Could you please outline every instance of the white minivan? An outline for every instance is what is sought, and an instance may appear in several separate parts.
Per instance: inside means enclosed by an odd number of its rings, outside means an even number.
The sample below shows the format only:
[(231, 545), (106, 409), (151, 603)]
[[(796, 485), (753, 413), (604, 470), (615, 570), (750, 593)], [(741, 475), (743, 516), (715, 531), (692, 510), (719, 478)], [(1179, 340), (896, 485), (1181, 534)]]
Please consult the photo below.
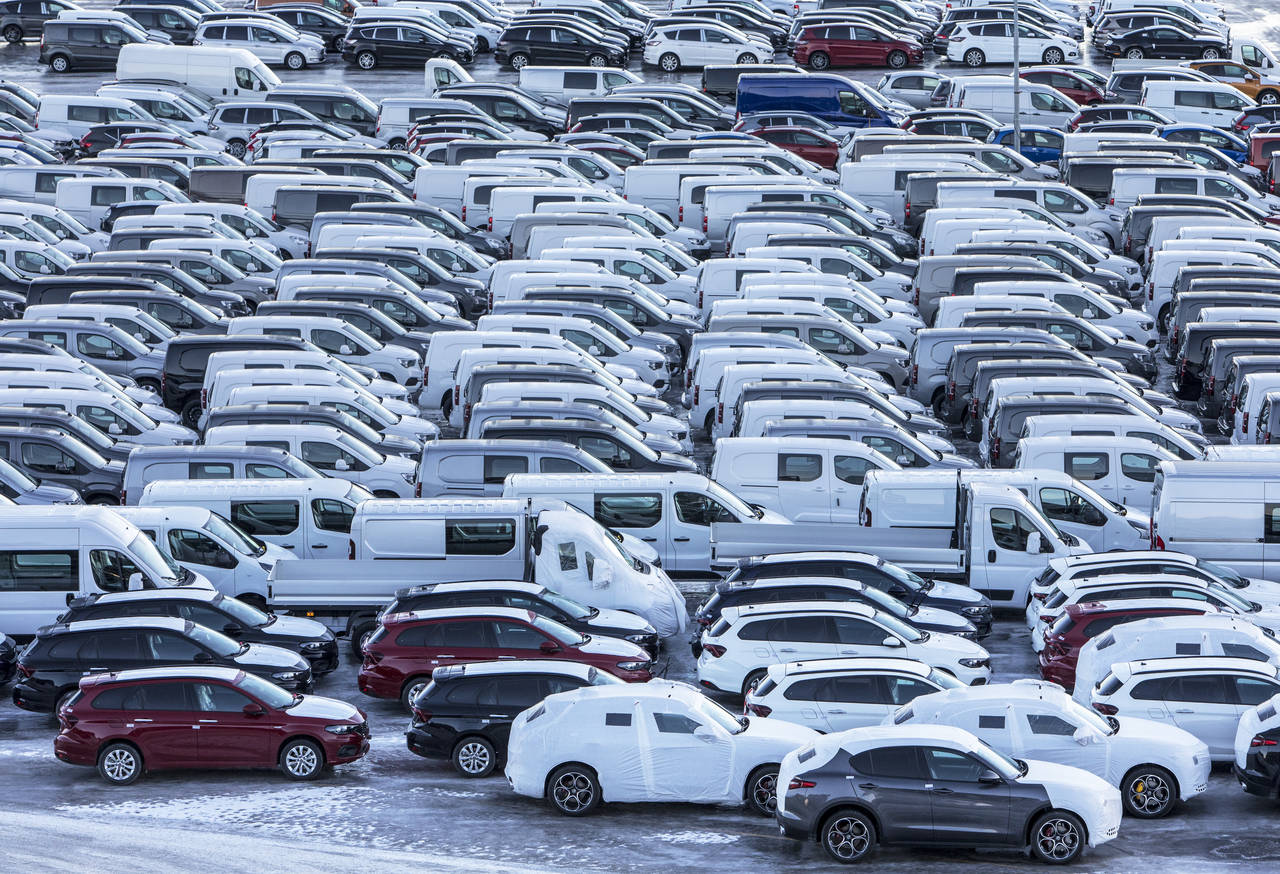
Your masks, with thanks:
[(1252, 104), (1241, 91), (1228, 84), (1216, 82), (1147, 79), (1143, 85), (1139, 103), (1170, 117), (1180, 124), (1202, 124), (1225, 129), (1230, 128), (1241, 111)]
[(1041, 469), (1060, 470), (1081, 481), (1108, 500), (1134, 507), (1150, 506), (1153, 486), (1160, 461), (1177, 461), (1174, 454), (1138, 437), (1092, 436), (1074, 435), (1066, 437), (1037, 437), (1019, 441), (1014, 456), (1014, 468), (1030, 470)]
[(948, 101), (948, 106), (982, 112), (1003, 123), (1011, 124), (1018, 115), (1023, 124), (1034, 124), (1062, 129), (1079, 113), (1080, 107), (1070, 98), (1048, 85), (1025, 81), (1021, 83), (1018, 109), (1014, 108), (1014, 94), (1007, 76), (956, 77)]

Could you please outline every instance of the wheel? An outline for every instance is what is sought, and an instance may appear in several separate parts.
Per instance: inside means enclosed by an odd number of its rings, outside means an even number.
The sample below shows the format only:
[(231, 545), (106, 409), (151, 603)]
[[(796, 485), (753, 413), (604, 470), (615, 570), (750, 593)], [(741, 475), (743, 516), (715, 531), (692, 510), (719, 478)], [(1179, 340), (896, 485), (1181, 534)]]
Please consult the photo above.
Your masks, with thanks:
[(980, 49), (974, 48), (965, 52), (964, 56), (964, 62), (971, 67), (979, 67), (985, 65), (985, 53)]
[(758, 685), (767, 675), (767, 671), (763, 669), (759, 669), (749, 673), (744, 680), (743, 689), (743, 693), (744, 697)]
[(1128, 48), (1125, 52), (1125, 57), (1129, 59), (1140, 59), (1144, 58), (1144, 52), (1142, 48), (1136, 46)]
[(529, 64), (529, 57), (523, 53), (516, 53), (511, 56), (509, 60), (510, 66), (515, 70), (520, 70)]
[(758, 58), (754, 53), (748, 52), (743, 52), (736, 60), (736, 64), (754, 64), (758, 63)]
[(86, 503), (91, 505), (104, 506), (115, 506), (119, 505), (119, 497), (104, 493), (96, 493), (86, 497)]
[(378, 627), (377, 622), (368, 621), (355, 625), (350, 632), (350, 646), (352, 654), (358, 659), (363, 659), (363, 648), (370, 638), (376, 631)]
[(402, 689), (401, 697), (401, 701), (406, 711), (411, 713), (413, 708), (413, 702), (431, 681), (431, 675), (426, 675), (412, 678), (406, 682)]
[(103, 749), (99, 756), (97, 767), (99, 773), (105, 781), (114, 785), (127, 785), (133, 783), (141, 776), (143, 769), (143, 762), (140, 752), (134, 747), (125, 743), (112, 743)]
[(603, 67), (607, 65), (607, 59), (604, 55), (598, 54), (591, 54), (587, 60), (588, 66), (593, 67)]
[(389, 142), (388, 147), (393, 150), (402, 151), (406, 150), (407, 144), (403, 138), (395, 138)]
[(496, 768), (496, 753), (492, 744), (483, 737), (473, 736), (465, 738), (454, 747), (452, 754), (452, 762), (456, 770), (465, 777), (472, 778), (488, 777)]
[(817, 70), (826, 70), (830, 65), (830, 57), (824, 52), (819, 51), (811, 54), (808, 63), (811, 68)]
[(562, 766), (554, 771), (548, 781), (547, 800), (559, 812), (568, 816), (583, 816), (593, 812), (600, 803), (600, 791), (597, 776), (593, 770), (582, 765), (571, 764)]
[(659, 65), (662, 70), (669, 72), (674, 72), (678, 70), (680, 66), (679, 57), (673, 53), (668, 52), (662, 55), (659, 59)]
[(745, 791), (747, 805), (750, 810), (761, 816), (771, 818), (775, 815), (777, 807), (777, 790), (778, 765), (771, 764), (762, 766), (754, 770), (748, 778)]
[(366, 50), (360, 52), (356, 57), (357, 64), (361, 69), (368, 70), (373, 69), (377, 64), (377, 58), (374, 52)]
[(1175, 779), (1167, 769), (1148, 764), (1135, 767), (1125, 777), (1121, 787), (1122, 799), (1126, 813), (1139, 818), (1152, 819), (1165, 816), (1173, 810), (1177, 803), (1177, 789)]
[(235, 158), (243, 158), (247, 150), (247, 145), (245, 141), (238, 139), (233, 139), (228, 142), (226, 151)]
[(1042, 56), (1043, 63), (1049, 65), (1057, 65), (1062, 63), (1064, 59), (1063, 51), (1059, 48), (1055, 47), (1050, 47), (1045, 50)]
[(291, 52), (285, 56), (284, 62), (287, 69), (296, 70), (303, 69), (306, 65), (305, 57), (301, 53), (295, 52)]
[(1266, 90), (1259, 93), (1257, 100), (1259, 104), (1266, 105), (1274, 105), (1280, 101), (1280, 93), (1273, 90)]
[(889, 67), (895, 69), (899, 69), (907, 66), (909, 59), (905, 52), (899, 50), (895, 50), (889, 54), (886, 60)]
[(1201, 57), (1206, 60), (1211, 60), (1218, 59), (1221, 55), (1219, 49), (1212, 47), (1208, 47), (1203, 50)]
[(1072, 813), (1060, 810), (1052, 810), (1040, 816), (1036, 821), (1031, 831), (1031, 851), (1034, 857), (1043, 862), (1051, 864), (1067, 864), (1077, 859), (1083, 850), (1086, 841), (1084, 827), (1080, 819)]
[(23, 38), (23, 32), (19, 26), (11, 24), (4, 29), (3, 34), (6, 41), (12, 44), (17, 44), (21, 42)]
[(295, 739), (288, 742), (282, 747), (279, 757), (280, 766), (285, 775), (294, 780), (313, 780), (321, 774), (324, 766), (324, 758), (323, 751), (315, 742), (308, 739)]
[(337, 34), (331, 38), (329, 46), (329, 51), (333, 53), (340, 53), (342, 49), (342, 45), (344, 40), (344, 34)]
[(477, 36), (476, 47), (476, 52), (481, 53), (490, 51), (490, 45), (485, 37)]
[(135, 382), (139, 388), (149, 390), (159, 395), (161, 392), (161, 384), (157, 381), (149, 379), (140, 379)]
[(57, 715), (78, 691), (78, 687), (73, 687), (62, 692), (58, 697), (53, 712), (55, 720)]
[(823, 824), (820, 840), (824, 849), (835, 861), (846, 864), (856, 863), (867, 857), (874, 849), (877, 839), (874, 823), (864, 814), (857, 810), (846, 809), (834, 812)]
[(54, 55), (50, 60), (50, 68), (53, 72), (60, 73), (64, 73), (70, 70), (71, 66), (69, 58), (64, 55)]

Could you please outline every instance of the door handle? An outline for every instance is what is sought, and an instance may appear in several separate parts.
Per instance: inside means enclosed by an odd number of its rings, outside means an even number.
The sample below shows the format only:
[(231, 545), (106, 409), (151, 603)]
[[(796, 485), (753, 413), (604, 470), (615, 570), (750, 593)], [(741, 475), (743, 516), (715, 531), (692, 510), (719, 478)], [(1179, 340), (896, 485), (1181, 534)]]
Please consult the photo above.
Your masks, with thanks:
[(846, 715), (847, 711), (840, 709), (831, 709), (826, 712), (833, 715)]
[(673, 538), (673, 542), (690, 542), (690, 537), (677, 537)]
[(516, 657), (512, 655), (501, 655), (497, 658), (500, 660), (515, 660)]
[(219, 721), (215, 719), (201, 719), (197, 721), (202, 724), (215, 724)]
[(313, 544), (313, 549), (326, 549), (330, 547), (326, 544)]
[(135, 718), (132, 722), (139, 723), (152, 723), (154, 719), (148, 718)]
[(945, 795), (954, 794), (954, 790), (948, 788), (938, 787), (930, 790), (936, 794), (943, 794)]
[(657, 541), (657, 537), (645, 537), (640, 539), (644, 542), (653, 543)]
[(283, 548), (290, 549), (294, 549), (296, 545), (292, 544), (282, 544)]
[(1174, 712), (1178, 714), (1193, 714), (1195, 710), (1189, 709), (1176, 709)]
[(778, 651), (781, 653), (793, 653), (797, 651), (796, 649), (792, 648), (780, 648)]
[(996, 563), (996, 552), (993, 548), (988, 550), (987, 559), (988, 563)]
[(877, 784), (871, 783), (862, 783), (858, 784), (858, 788), (866, 790), (874, 790), (879, 788)]
[(440, 654), (436, 657), (440, 659), (453, 658), (457, 657), (452, 654)]

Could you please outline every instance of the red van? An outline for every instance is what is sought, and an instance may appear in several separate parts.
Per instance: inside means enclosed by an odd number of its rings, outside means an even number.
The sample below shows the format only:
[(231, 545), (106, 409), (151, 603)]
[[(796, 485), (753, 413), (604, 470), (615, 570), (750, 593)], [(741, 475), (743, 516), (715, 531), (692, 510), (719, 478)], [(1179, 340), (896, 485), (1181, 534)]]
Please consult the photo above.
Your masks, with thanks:
[(400, 698), (408, 712), (412, 710), (411, 701), (431, 680), (433, 669), (445, 665), (506, 659), (565, 659), (597, 667), (631, 683), (651, 680), (652, 658), (644, 648), (620, 639), (583, 634), (528, 610), (512, 608), (473, 607), (423, 610), (384, 615), (381, 626), (364, 645), (364, 658), (358, 679), (359, 690), (372, 697), (388, 699)]
[(122, 786), (134, 782), (146, 771), (188, 769), (278, 768), (293, 780), (309, 780), (318, 777), (326, 767), (356, 761), (368, 752), (370, 732), (365, 714), (345, 701), (289, 692), (265, 680), (237, 669), (211, 666), (149, 668), (89, 676), (80, 681), (78, 692), (57, 712), (61, 728), (54, 744), (56, 758), (66, 763), (96, 767), (105, 781)]

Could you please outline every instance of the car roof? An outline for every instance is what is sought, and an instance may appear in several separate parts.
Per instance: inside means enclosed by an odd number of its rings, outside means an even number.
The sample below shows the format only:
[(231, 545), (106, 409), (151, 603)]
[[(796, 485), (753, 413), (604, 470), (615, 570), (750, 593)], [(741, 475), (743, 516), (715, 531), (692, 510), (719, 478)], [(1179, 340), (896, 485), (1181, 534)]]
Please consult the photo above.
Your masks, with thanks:
[[(1046, 701), (1061, 709), (1065, 707), (1068, 694), (1064, 688), (1054, 683), (1035, 679), (1018, 679), (1011, 682), (946, 689), (927, 695), (927, 708), (931, 712), (985, 702), (998, 702), (1005, 707), (1021, 702)], [(917, 713), (921, 713), (921, 705), (926, 703), (923, 699), (915, 704)]]
[(163, 617), (122, 617), (109, 619), (75, 621), (46, 627), (39, 630), (65, 633), (80, 632), (89, 632), (103, 630), (114, 630), (124, 628), (139, 628), (160, 629), (184, 632), (194, 624), (184, 619)]
[(414, 622), (472, 618), (500, 618), (530, 621), (537, 615), (532, 610), (501, 607), (450, 607), (437, 609), (428, 609), (387, 614), (382, 621), (387, 626), (406, 624)]
[(833, 613), (852, 614), (868, 618), (876, 617), (879, 613), (873, 606), (856, 602), (807, 601), (795, 601), (725, 607), (721, 616), (731, 622), (771, 616), (800, 614)]
[(1168, 597), (1170, 598), (1143, 598), (1087, 601), (1066, 606), (1066, 612), (1078, 618), (1089, 617), (1099, 614), (1119, 612), (1123, 613), (1153, 610), (1182, 609), (1191, 612), (1218, 613), (1218, 608), (1205, 602), (1189, 599)]
[(901, 658), (852, 657), (842, 658), (819, 659), (785, 663), (773, 666), (779, 674), (788, 678), (794, 678), (812, 675), (840, 675), (863, 672), (883, 673), (888, 672), (910, 673), (920, 676), (928, 676), (934, 668), (929, 665), (914, 659)]
[(1249, 658), (1222, 656), (1198, 656), (1190, 657), (1183, 656), (1153, 659), (1136, 660), (1126, 663), (1131, 677), (1137, 678), (1144, 675), (1175, 672), (1180, 673), (1220, 670), (1241, 673), (1249, 673), (1272, 678), (1280, 677), (1280, 668), (1270, 663)]
[(532, 674), (557, 674), (585, 679), (597, 668), (581, 663), (561, 660), (541, 659), (518, 659), (499, 661), (477, 662), (437, 667), (431, 676), (438, 682), (481, 676)]
[(133, 669), (88, 676), (80, 682), (85, 686), (160, 679), (208, 679), (221, 680), (236, 684), (246, 675), (244, 671), (236, 668), (217, 666), (200, 666), (190, 665)]
[(402, 588), (396, 591), (396, 598), (402, 598), (433, 594), (442, 594), (454, 592), (479, 591), (512, 591), (528, 593), (538, 593), (547, 588), (540, 583), (508, 580), (476, 580), (474, 581), (463, 581), (432, 583)]

